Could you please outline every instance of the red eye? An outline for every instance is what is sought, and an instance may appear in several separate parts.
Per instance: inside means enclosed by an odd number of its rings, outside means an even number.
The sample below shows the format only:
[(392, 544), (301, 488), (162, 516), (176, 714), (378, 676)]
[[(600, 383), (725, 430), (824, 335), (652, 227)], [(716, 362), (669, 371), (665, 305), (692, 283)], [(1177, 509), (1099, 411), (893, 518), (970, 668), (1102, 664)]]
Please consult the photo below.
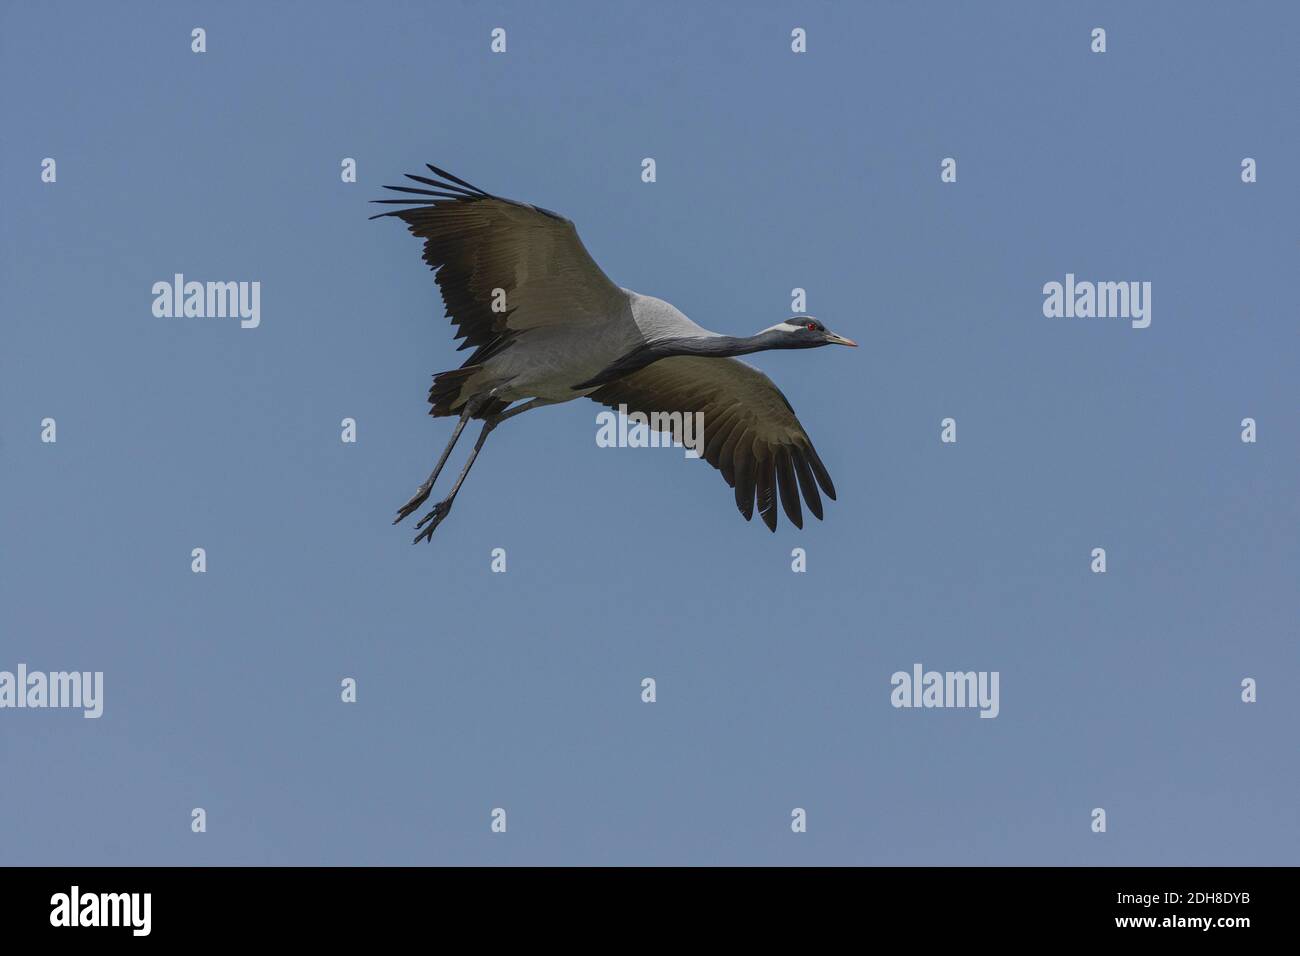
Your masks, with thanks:
[(809, 323), (806, 325), (806, 329), (812, 331), (810, 330), (815, 330), (815, 326), (813, 323)]

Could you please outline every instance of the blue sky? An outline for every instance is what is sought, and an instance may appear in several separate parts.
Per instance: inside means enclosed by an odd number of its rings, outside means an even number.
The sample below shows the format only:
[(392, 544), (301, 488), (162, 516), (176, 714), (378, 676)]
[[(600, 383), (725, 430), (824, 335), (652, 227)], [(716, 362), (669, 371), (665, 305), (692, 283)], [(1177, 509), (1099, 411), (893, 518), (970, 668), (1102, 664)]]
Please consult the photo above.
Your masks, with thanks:
[[(0, 864), (1294, 864), (1297, 860), (1297, 494), (1294, 41), (1300, 21), (1293, 4), (997, 4), (277, 4), (5, 4), (0, 19), (3, 340), (0, 349), (0, 669), (104, 671), (104, 714), (0, 709)], [(790, 399), (836, 481), (840, 499), (801, 532), (744, 523), (719, 475), (675, 450), (597, 448), (596, 405), (583, 401), (529, 413), (496, 431), (431, 547), (388, 523), (441, 450), (451, 424), (425, 415), (429, 375), (461, 363), (417, 242), (365, 203), (431, 161), (489, 190), (563, 212), (616, 283), (667, 299), (709, 329), (746, 336), (789, 315), (791, 288), (807, 289), (809, 311), (863, 346), (755, 356)], [(153, 317), (151, 287), (179, 271), (191, 279), (260, 281), (262, 324)], [(892, 709), (890, 675), (919, 662), (928, 669), (999, 671), (1001, 712)], [(1152, 282), (1152, 324), (1044, 318), (1042, 286), (1065, 278)], [(340, 182), (341, 158), (357, 159), (359, 182)], [(939, 182), (942, 158), (958, 159), (957, 183)], [(507, 809), (508, 833), (489, 832), (492, 808)], [(492, 28), (507, 29), (507, 53), (489, 53)], [(1107, 573), (1089, 573), (1092, 548), (1107, 549)], [(357, 444), (339, 442), (343, 417), (357, 419)], [(791, 548), (807, 549), (808, 573), (791, 573)], [(791, 808), (807, 809), (808, 833), (791, 833)], [(1258, 183), (1241, 183), (1242, 157), (1257, 159)], [(808, 53), (790, 52), (793, 27), (808, 30)], [(357, 704), (338, 699), (345, 676), (358, 680)], [(1244, 677), (1259, 681), (1258, 703), (1240, 702)], [(192, 807), (208, 811), (207, 833), (190, 832)], [(58, 443), (39, 441), (43, 418), (57, 419)], [(42, 158), (57, 159), (58, 182), (40, 182)], [(1257, 419), (1258, 442), (1240, 442), (1242, 418)], [(508, 572), (490, 572), (491, 549), (506, 548)], [(190, 573), (193, 547), (206, 548), (208, 572)], [(957, 444), (939, 442), (944, 417), (957, 420)], [(1090, 832), (1092, 808), (1107, 809), (1107, 833)], [(658, 702), (641, 703), (642, 678), (657, 679)], [(1095, 26), (1107, 29), (1107, 53), (1088, 50)], [(207, 53), (190, 52), (193, 27), (207, 29)], [(657, 160), (657, 183), (640, 181), (642, 158)]]

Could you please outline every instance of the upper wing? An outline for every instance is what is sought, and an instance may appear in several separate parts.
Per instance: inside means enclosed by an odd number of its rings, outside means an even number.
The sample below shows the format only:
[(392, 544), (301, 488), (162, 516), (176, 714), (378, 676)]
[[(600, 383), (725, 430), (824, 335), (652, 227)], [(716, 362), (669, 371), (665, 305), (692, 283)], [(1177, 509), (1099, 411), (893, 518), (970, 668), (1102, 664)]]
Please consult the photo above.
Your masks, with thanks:
[(612, 408), (626, 404), (628, 411), (703, 413), (704, 438), (703, 456), (735, 489), (736, 504), (747, 521), (752, 518), (756, 493), (759, 512), (771, 531), (777, 528), (777, 491), (790, 522), (802, 528), (799, 488), (811, 512), (819, 519), (823, 518), (818, 486), (834, 501), (835, 493), (831, 479), (788, 401), (764, 373), (733, 358), (677, 356), (663, 359), (595, 390), (589, 397)]
[(458, 329), (456, 337), (466, 339), (461, 348), (489, 346), (513, 332), (545, 325), (612, 318), (624, 306), (625, 297), (596, 264), (583, 245), (572, 222), (552, 212), (528, 204), (493, 196), (434, 166), (428, 167), (440, 180), (408, 174), (408, 178), (431, 188), (384, 187), (413, 195), (411, 199), (378, 200), (374, 202), (411, 206), (371, 217), (394, 216), (404, 221), (412, 234), (425, 240), (423, 258), (435, 273), (449, 316)]

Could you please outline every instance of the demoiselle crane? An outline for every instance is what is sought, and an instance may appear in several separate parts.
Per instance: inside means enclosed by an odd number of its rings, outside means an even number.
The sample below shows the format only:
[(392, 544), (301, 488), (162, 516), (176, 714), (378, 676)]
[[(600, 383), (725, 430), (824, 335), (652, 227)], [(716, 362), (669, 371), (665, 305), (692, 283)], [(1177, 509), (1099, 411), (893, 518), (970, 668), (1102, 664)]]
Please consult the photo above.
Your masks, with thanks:
[(417, 186), (384, 186), (412, 198), (374, 200), (408, 207), (370, 217), (398, 217), (424, 244), (423, 258), (434, 273), (457, 337), (473, 352), (460, 368), (435, 374), (428, 398), (432, 416), (459, 416), (450, 439), (430, 475), (393, 520), (398, 523), (424, 504), (468, 420), (481, 419), (484, 426), (450, 493), (418, 521), (415, 541), (428, 540), (447, 514), (487, 438), (500, 423), (530, 409), (587, 396), (605, 405), (644, 413), (703, 413), (703, 457), (723, 474), (746, 521), (752, 518), (755, 502), (766, 526), (776, 531), (778, 497), (791, 523), (803, 528), (799, 491), (816, 518), (824, 516), (819, 490), (834, 500), (832, 480), (786, 398), (765, 374), (733, 357), (766, 350), (857, 344), (830, 331), (810, 315), (789, 318), (747, 338), (727, 336), (702, 328), (668, 302), (615, 286), (590, 256), (570, 220), (540, 207), (492, 195), (430, 164), (435, 178), (406, 174)]

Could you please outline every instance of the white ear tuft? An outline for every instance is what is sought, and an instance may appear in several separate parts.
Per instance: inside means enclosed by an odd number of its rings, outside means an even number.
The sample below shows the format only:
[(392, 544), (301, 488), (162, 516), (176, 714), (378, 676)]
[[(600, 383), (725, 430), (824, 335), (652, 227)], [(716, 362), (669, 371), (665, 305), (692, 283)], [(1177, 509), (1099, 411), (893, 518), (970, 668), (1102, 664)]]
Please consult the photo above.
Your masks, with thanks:
[(792, 332), (798, 331), (803, 327), (800, 325), (792, 324), (792, 321), (784, 321), (761, 331), (766, 332), (775, 331)]

